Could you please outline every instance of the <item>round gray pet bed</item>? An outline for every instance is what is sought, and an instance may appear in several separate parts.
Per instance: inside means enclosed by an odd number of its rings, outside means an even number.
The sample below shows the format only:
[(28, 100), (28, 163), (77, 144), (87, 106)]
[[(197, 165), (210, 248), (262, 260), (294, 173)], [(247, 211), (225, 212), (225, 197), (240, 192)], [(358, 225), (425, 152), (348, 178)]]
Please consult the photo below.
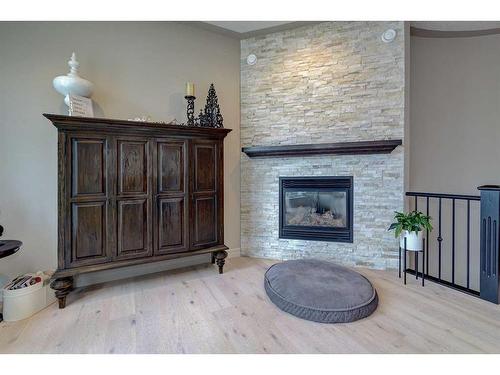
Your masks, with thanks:
[(371, 284), (365, 277), (354, 271), (347, 268), (330, 262), (311, 259), (292, 260), (270, 266), (265, 275), (265, 290), (272, 302), (282, 310), (303, 319), (325, 323), (331, 323), (350, 322), (367, 317), (373, 313), (377, 307), (378, 299), (376, 291)]

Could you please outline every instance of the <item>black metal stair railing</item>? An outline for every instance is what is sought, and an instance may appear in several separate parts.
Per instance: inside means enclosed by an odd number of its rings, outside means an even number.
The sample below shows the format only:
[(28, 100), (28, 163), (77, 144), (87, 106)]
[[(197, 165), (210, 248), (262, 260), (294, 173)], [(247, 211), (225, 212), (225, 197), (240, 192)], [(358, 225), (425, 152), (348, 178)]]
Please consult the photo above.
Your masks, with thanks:
[[(427, 229), (426, 234), (427, 239), (424, 251), (426, 252), (426, 263), (424, 268), (425, 277), (430, 280), (479, 297), (479, 291), (471, 286), (471, 202), (480, 202), (480, 196), (470, 195), (462, 195), (439, 193), (411, 192), (407, 192), (405, 196), (413, 197), (413, 210), (419, 210), (419, 199), (425, 201), (425, 214), (430, 215), (430, 204), (437, 204), (437, 221), (434, 217), (432, 222), (434, 227), (433, 232), (437, 232), (436, 241), (437, 239), (437, 274), (431, 274), (429, 264), (433, 258), (429, 255), (432, 232), (431, 234)], [(466, 236), (465, 243), (466, 259), (465, 264), (456, 264), (456, 237), (457, 233), (456, 222), (456, 201), (466, 202)], [(443, 265), (443, 201), (451, 203), (451, 275), (442, 276)], [(465, 285), (461, 284), (456, 281), (456, 270), (457, 266), (465, 269), (466, 276)], [(410, 273), (415, 273), (415, 269), (406, 269)], [(450, 218), (447, 214), (446, 218)]]

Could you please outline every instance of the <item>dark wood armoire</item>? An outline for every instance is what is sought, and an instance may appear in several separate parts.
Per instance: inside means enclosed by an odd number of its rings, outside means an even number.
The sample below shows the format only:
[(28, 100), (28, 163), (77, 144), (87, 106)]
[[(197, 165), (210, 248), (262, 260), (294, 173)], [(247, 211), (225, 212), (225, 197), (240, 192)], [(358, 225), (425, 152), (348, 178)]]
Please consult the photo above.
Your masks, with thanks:
[(212, 263), (216, 262), (221, 274), (227, 253), (224, 243), (223, 188), (223, 142), (230, 129), (193, 127), (142, 122), (45, 114), (58, 130), (58, 267), (51, 285), (56, 292), (60, 308), (65, 308), (66, 298), (73, 288), (73, 277), (79, 274), (206, 253), (212, 253)]

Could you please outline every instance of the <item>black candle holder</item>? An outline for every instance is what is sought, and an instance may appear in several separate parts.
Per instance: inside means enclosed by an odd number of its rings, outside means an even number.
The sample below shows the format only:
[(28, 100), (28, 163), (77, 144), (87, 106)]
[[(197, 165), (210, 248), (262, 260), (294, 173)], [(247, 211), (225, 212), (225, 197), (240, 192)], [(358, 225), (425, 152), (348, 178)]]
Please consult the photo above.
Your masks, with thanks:
[(185, 96), (185, 98), (187, 101), (187, 125), (190, 126), (195, 126), (194, 107), (194, 102), (196, 98), (195, 96)]
[(223, 128), (223, 117), (221, 113), (215, 89), (214, 84), (211, 83), (207, 98), (207, 102), (205, 106), (204, 111), (200, 109), (200, 113), (198, 117), (194, 117), (194, 102), (196, 98), (195, 96), (184, 96), (187, 101), (187, 126), (194, 126), (216, 128)]

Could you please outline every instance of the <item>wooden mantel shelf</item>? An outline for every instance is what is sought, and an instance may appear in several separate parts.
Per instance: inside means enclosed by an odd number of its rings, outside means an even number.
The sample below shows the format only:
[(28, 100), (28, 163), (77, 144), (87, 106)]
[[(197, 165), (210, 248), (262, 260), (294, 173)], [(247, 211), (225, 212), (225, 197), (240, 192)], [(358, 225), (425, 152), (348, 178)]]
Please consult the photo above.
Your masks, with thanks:
[(263, 146), (243, 147), (242, 151), (250, 157), (290, 157), (307, 156), (327, 154), (341, 154), (345, 155), (366, 154), (370, 154), (391, 153), (397, 146), (402, 145), (402, 139), (392, 139), (390, 140), (360, 141), (358, 142), (341, 142), (335, 143), (313, 144), (285, 145), (275, 146)]

